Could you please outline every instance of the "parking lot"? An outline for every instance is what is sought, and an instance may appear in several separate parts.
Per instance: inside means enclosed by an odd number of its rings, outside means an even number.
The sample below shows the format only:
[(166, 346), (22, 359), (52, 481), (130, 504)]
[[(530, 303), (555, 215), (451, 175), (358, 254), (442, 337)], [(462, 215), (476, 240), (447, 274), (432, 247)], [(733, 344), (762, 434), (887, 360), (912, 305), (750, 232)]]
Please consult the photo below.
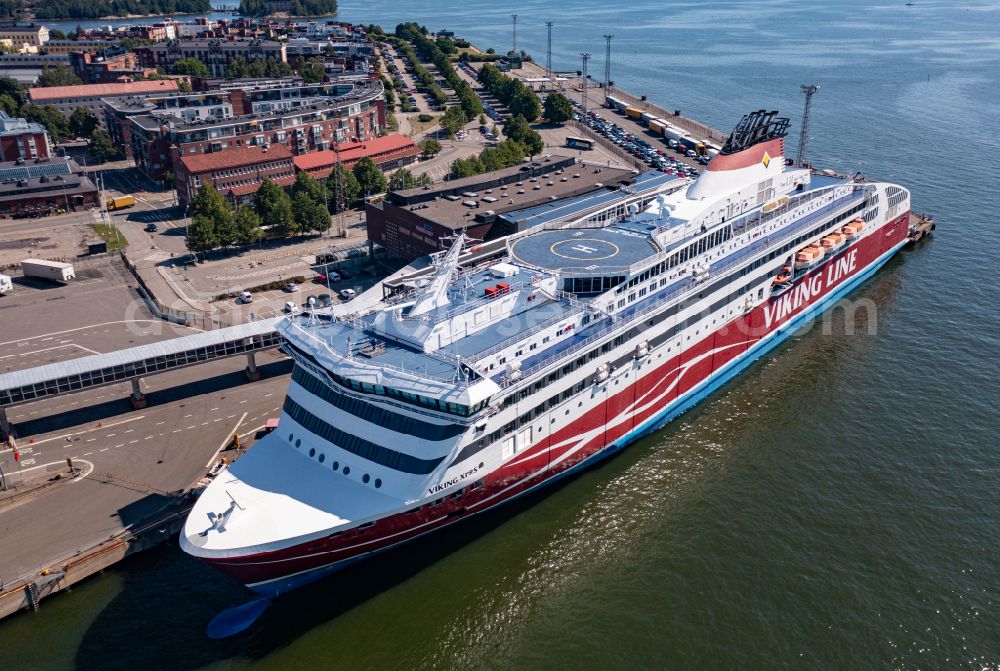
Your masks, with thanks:
[(666, 139), (646, 130), (623, 115), (613, 110), (590, 110), (584, 114), (581, 104), (575, 100), (570, 100), (575, 108), (574, 119), (584, 124), (609, 142), (619, 147), (645, 163), (651, 168), (670, 174), (695, 178), (700, 172), (698, 165), (707, 163), (707, 157), (693, 157), (675, 142)]

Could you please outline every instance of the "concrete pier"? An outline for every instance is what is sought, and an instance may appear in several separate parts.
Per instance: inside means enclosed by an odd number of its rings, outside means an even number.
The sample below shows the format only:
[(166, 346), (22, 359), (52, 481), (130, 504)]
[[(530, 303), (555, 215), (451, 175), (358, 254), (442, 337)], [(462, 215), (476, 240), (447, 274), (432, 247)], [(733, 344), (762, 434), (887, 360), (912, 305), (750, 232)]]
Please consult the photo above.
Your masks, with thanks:
[(6, 440), (11, 434), (11, 427), (5, 407), (0, 406), (0, 440)]
[(254, 352), (247, 352), (247, 366), (245, 370), (246, 377), (251, 381), (257, 382), (261, 379), (262, 375), (257, 367)]
[(142, 409), (147, 407), (147, 400), (140, 387), (141, 378), (133, 378), (131, 381), (132, 392), (129, 396), (133, 409)]

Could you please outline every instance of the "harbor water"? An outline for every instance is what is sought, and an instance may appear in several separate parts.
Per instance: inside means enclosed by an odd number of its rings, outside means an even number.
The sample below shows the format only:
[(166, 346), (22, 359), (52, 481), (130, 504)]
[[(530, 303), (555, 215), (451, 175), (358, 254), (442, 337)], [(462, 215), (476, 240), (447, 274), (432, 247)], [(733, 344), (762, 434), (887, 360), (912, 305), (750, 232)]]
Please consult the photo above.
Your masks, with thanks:
[(792, 117), (791, 154), (803, 105), (799, 85), (816, 83), (809, 152), (816, 165), (900, 183), (912, 189), (914, 210), (936, 216), (936, 236), (902, 253), (851, 296), (850, 306), (804, 330), (704, 403), (615, 458), (538, 495), (347, 570), (277, 601), (248, 633), (223, 642), (206, 639), (205, 627), (214, 613), (248, 599), (250, 593), (167, 544), (43, 603), (40, 611), (0, 622), (0, 641), (6, 668), (47, 669), (592, 669), (625, 668), (704, 669), (1000, 669), (1000, 413), (1000, 298), (996, 281), (1000, 187), (1000, 5), (987, 1), (839, 2), (749, 0), (610, 3), (598, 0), (403, 3), (398, 0), (342, 1), (340, 19), (386, 26), (410, 19), (506, 52), (511, 43), (511, 13), (518, 13), (518, 45), (544, 63), (546, 20), (552, 20), (554, 67), (575, 71), (582, 51), (593, 52), (590, 73), (603, 73), (604, 33), (614, 33), (612, 79), (623, 88), (720, 129), (730, 129), (747, 110), (778, 109)]

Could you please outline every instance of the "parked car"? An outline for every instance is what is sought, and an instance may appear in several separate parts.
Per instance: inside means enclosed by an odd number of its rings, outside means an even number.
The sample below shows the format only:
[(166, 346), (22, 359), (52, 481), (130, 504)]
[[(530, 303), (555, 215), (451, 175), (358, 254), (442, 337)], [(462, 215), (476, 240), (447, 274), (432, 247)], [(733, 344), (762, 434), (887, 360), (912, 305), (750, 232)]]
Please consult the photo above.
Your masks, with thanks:
[(158, 228), (156, 224), (154, 223), (148, 223), (145, 228), (144, 230), (147, 232), (153, 233), (157, 232)]
[(298, 290), (299, 288), (297, 284), (293, 282), (289, 282), (283, 287), (283, 291), (288, 293), (292, 293)]
[(321, 294), (316, 297), (316, 305), (320, 307), (328, 307), (333, 304), (333, 297), (329, 294)]
[(239, 294), (239, 301), (244, 304), (252, 303), (253, 299), (252, 294), (248, 291), (244, 291)]
[(284, 312), (289, 313), (293, 312), (297, 309), (296, 303), (292, 301), (289, 301), (284, 304)]
[(344, 301), (348, 301), (352, 299), (356, 296), (356, 292), (353, 289), (347, 288), (339, 291), (339, 295)]

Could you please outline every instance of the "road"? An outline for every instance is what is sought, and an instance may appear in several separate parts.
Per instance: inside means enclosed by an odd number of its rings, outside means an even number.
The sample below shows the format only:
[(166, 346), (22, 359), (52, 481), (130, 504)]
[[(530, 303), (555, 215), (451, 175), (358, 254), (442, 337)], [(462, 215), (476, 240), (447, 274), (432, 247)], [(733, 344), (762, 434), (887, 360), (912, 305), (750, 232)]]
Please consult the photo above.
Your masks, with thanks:
[[(151, 378), (146, 390), (151, 404), (145, 410), (128, 411), (126, 384), (15, 408), (32, 414), (35, 406), (45, 407), (43, 414), (20, 427), (41, 430), (19, 441), (20, 462), (15, 463), (10, 448), (0, 452), (0, 461), (9, 480), (67, 470), (65, 459), (70, 456), (87, 477), (61, 485), (13, 508), (0, 508), (0, 531), (6, 541), (0, 558), (0, 579), (9, 582), (24, 573), (93, 544), (159, 510), (173, 494), (203, 475), (234, 431), (249, 438), (262, 427), (268, 417), (277, 415), (287, 387), (289, 363), (275, 354), (259, 356), (261, 368), (272, 375), (257, 383), (248, 383), (240, 370), (243, 359), (222, 361)], [(43, 430), (53, 422), (60, 425), (67, 417), (89, 419), (51, 431)]]
[[(120, 384), (63, 395), (7, 409), (16, 432), (19, 460), (8, 446), (0, 450), (0, 462), (10, 486), (67, 471), (66, 458), (71, 458), (87, 477), (58, 485), (13, 507), (0, 494), (0, 532), (5, 536), (4, 552), (0, 554), (0, 579), (8, 582), (28, 571), (84, 548), (153, 513), (171, 500), (170, 496), (204, 475), (217, 452), (234, 431), (250, 437), (281, 409), (291, 362), (279, 352), (258, 353), (257, 364), (265, 379), (251, 384), (244, 375), (245, 358), (236, 357), (142, 379), (149, 406), (136, 412), (129, 403), (130, 384)], [(127, 282), (132, 278), (117, 264), (87, 270), (87, 278), (66, 286), (34, 286), (20, 278), (13, 293), (0, 306), (4, 326), (0, 349), (0, 371), (16, 370), (163, 340), (195, 331), (152, 318)]]

